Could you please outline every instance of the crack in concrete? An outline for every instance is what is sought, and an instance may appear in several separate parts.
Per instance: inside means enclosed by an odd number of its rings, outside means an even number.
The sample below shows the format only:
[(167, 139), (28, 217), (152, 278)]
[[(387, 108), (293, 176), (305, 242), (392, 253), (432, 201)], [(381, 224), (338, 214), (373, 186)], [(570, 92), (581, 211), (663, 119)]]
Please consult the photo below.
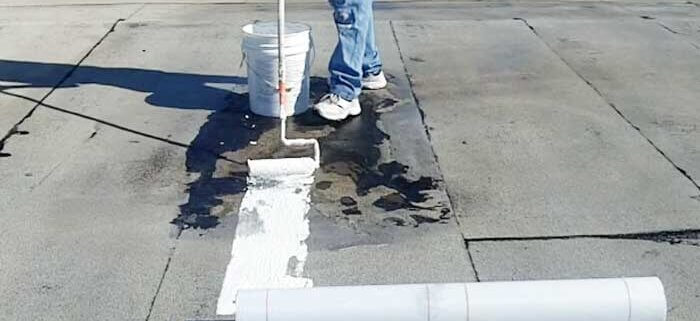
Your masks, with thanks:
[[(405, 76), (407, 79), (412, 98), (420, 114), (421, 119), (427, 138), (430, 143), (430, 149), (432, 153), (438, 173), (440, 174), (440, 180), (444, 182), (444, 176), (441, 169), (438, 156), (436, 153), (432, 144), (432, 139), (429, 128), (425, 121), (426, 115), (422, 107), (419, 99), (415, 92), (414, 86), (414, 82), (408, 69), (396, 32), (393, 20), (390, 20), (389, 23), (394, 42), (396, 46), (402, 65)], [(476, 280), (479, 281), (479, 275), (468, 244), (465, 240), (465, 246), (470, 263)], [(453, 207), (452, 197), (446, 184), (445, 183), (444, 190), (447, 198), (447, 202), (446, 206), (452, 213), (456, 213)], [(466, 240), (466, 236), (462, 230), (460, 221), (456, 214), (454, 216), (455, 222), (462, 238)]]
[[(118, 24), (126, 20), (122, 18), (119, 18), (112, 24), (110, 28), (88, 51), (44, 96), (40, 100), (31, 99), (35, 104), (26, 115), (21, 118), (0, 140), (0, 151), (2, 151), (7, 140), (16, 134), (20, 132), (18, 129), (24, 122), (31, 118), (34, 113), (53, 92), (58, 88), (69, 78), (70, 78), (79, 67), (106, 38), (113, 32), (114, 32)], [(17, 94), (9, 93), (1, 89), (0, 91), (5, 94), (15, 96), (22, 96)]]
[[(666, 25), (661, 22), (657, 22), (658, 25), (662, 27), (662, 28), (675, 35), (679, 35), (687, 37), (690, 37), (691, 35), (677, 31)], [(700, 50), (700, 45), (696, 44), (692, 39), (683, 38), (681, 39), (688, 43), (696, 49)]]
[[(146, 316), (145, 321), (149, 321), (151, 316), (158, 296), (162, 287), (163, 283), (172, 261), (172, 258), (176, 249), (176, 245), (173, 245), (170, 250), (170, 252), (164, 269), (162, 273), (157, 287), (149, 307), (148, 312)], [(176, 243), (181, 234), (181, 229), (177, 235), (175, 241)]]
[(533, 241), (556, 240), (585, 239), (601, 239), (624, 240), (634, 240), (651, 241), (661, 243), (668, 243), (673, 245), (680, 244), (700, 247), (700, 229), (685, 229), (683, 230), (667, 230), (650, 232), (636, 233), (604, 234), (579, 234), (565, 235), (543, 236), (509, 237), (493, 237), (471, 238), (466, 238), (464, 243), (471, 242), (496, 242), (519, 241)]
[(143, 3), (143, 4), (128, 16), (125, 18), (123, 19), (126, 20), (130, 20), (132, 18), (141, 11), (149, 4), (147, 3)]
[[(39, 106), (81, 118), (99, 123), (121, 131), (126, 132), (147, 138), (184, 148), (193, 148), (191, 145), (183, 143), (133, 129), (95, 117), (79, 113), (43, 102), (33, 98), (18, 94), (7, 92), (0, 90), (0, 93), (34, 102)], [(244, 162), (236, 161), (214, 153), (208, 150), (195, 149), (204, 152), (211, 153), (221, 160), (237, 164), (244, 164)], [(0, 146), (2, 146), (2, 142), (0, 142)], [(95, 137), (91, 135), (90, 138)]]
[(605, 96), (592, 82), (587, 79), (580, 73), (542, 38), (542, 37), (539, 33), (526, 19), (518, 17), (514, 17), (513, 20), (521, 21), (524, 25), (528, 27), (539, 40), (555, 55), (576, 75), (583, 81), (606, 103), (630, 126), (637, 131), (638, 134), (642, 137), (667, 161), (699, 191), (700, 191), (700, 186), (698, 182), (694, 180), (688, 172), (677, 164), (660, 148), (648, 137), (642, 132), (641, 128), (636, 125), (627, 117), (623, 113), (615, 104), (609, 101)]
[[(481, 282), (481, 280), (477, 269), (475, 264), (475, 260), (473, 258), (469, 244), (470, 240), (465, 239), (464, 241), (468, 256), (474, 275), (475, 279), (477, 282)], [(462, 235), (464, 236), (463, 232)]]
[(664, 29), (672, 33), (673, 34), (677, 34), (675, 35), (681, 34), (680, 32), (676, 31), (665, 25), (661, 22), (658, 22), (656, 23)]

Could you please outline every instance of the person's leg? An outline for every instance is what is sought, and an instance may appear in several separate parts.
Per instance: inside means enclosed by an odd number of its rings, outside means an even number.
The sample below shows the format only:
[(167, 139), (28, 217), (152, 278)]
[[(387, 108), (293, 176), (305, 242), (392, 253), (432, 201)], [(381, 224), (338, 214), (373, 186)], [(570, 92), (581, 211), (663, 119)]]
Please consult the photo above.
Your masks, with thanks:
[(329, 0), (334, 10), (333, 16), (338, 33), (339, 41), (333, 53), (329, 64), (330, 80), (330, 92), (347, 101), (351, 101), (358, 97), (362, 88), (363, 65), (367, 43), (368, 31), (372, 17), (372, 0)]
[(375, 33), (373, 11), (371, 3), (368, 10), (368, 23), (362, 67), (363, 77), (366, 77), (372, 75), (377, 75), (382, 69), (382, 64), (377, 47), (375, 41)]

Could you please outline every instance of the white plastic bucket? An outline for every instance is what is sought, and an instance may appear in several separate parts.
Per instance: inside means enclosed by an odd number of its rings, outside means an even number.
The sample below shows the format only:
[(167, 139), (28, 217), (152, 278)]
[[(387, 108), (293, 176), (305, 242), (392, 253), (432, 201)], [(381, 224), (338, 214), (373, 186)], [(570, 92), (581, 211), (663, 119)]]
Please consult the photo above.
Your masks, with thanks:
[[(242, 49), (247, 65), (247, 69), (250, 109), (255, 114), (272, 117), (280, 117), (278, 90), (278, 73), (277, 22), (257, 22), (246, 25), (242, 28), (245, 36), (242, 45)], [(305, 112), (309, 107), (309, 92), (310, 86), (309, 73), (313, 58), (313, 45), (310, 34), (311, 29), (307, 24), (286, 22), (285, 26), (286, 30), (285, 36), (286, 76), (287, 96), (286, 115), (295, 115)]]

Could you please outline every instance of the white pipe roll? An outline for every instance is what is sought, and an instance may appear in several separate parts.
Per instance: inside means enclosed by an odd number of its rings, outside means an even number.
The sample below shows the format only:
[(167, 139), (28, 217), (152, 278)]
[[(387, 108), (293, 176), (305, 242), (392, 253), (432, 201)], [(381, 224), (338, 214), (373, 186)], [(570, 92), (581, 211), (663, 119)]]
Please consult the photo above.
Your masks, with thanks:
[(590, 279), (574, 280), (495, 282), (472, 283), (331, 287), (267, 290), (243, 290), (238, 292), (236, 320), (241, 321), (553, 321), (664, 321), (666, 317), (666, 301), (662, 284), (657, 277), (639, 278)]

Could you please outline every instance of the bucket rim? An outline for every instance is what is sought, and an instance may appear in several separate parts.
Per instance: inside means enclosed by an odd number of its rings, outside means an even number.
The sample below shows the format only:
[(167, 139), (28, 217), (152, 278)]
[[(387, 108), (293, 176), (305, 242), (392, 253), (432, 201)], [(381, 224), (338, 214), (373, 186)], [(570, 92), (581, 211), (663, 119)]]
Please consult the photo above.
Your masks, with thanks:
[[(276, 24), (278, 21), (255, 21), (257, 22), (248, 23), (242, 26), (241, 29), (244, 34), (256, 37), (265, 38), (277, 38), (277, 33), (271, 34), (260, 34), (252, 32), (252, 28), (255, 24), (262, 23), (267, 23)], [(312, 27), (308, 24), (300, 22), (291, 22), (287, 21), (289, 22), (285, 22), (285, 26), (289, 25), (301, 27), (304, 30), (297, 32), (287, 34), (292, 35), (305, 33), (309, 33), (312, 31)]]

